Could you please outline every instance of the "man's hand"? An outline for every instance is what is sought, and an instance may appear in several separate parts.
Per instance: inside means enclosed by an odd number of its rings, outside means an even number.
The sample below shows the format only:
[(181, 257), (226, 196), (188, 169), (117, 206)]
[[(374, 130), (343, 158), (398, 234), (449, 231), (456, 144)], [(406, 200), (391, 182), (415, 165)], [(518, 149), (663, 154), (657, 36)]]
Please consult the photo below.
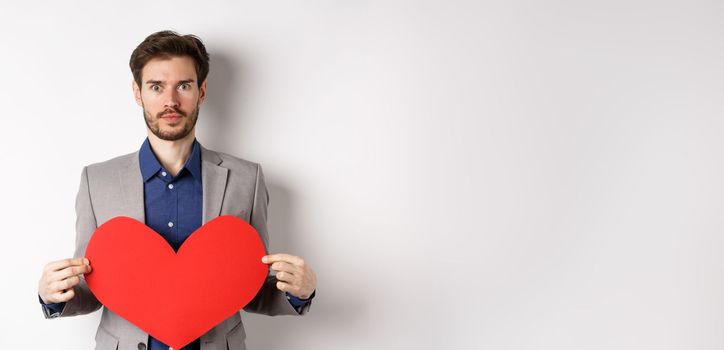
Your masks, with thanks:
[(74, 297), (75, 293), (73, 287), (80, 283), (80, 275), (91, 272), (91, 268), (88, 259), (84, 258), (77, 258), (73, 259), (65, 259), (49, 263), (44, 267), (42, 276), (39, 282), (38, 293), (45, 304), (66, 302)]
[(287, 292), (301, 299), (308, 299), (316, 288), (316, 275), (306, 263), (303, 258), (287, 254), (273, 254), (262, 257), (263, 264), (271, 264), (271, 269), (275, 271), (278, 282), (276, 284), (277, 288), (282, 291)]

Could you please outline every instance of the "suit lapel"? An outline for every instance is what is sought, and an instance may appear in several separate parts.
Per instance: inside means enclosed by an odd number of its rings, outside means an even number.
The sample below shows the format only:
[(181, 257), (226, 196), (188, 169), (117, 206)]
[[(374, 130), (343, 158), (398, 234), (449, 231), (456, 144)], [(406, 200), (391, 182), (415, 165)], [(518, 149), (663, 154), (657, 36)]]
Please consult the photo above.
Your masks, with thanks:
[(120, 184), (122, 191), (126, 209), (123, 215), (133, 218), (145, 224), (144, 196), (143, 181), (141, 173), (138, 152), (135, 152), (133, 156), (130, 159), (128, 165), (119, 171)]
[(208, 150), (201, 146), (202, 174), (203, 202), (203, 224), (204, 224), (220, 215), (227, 181), (228, 169), (221, 166), (222, 160), (216, 152)]

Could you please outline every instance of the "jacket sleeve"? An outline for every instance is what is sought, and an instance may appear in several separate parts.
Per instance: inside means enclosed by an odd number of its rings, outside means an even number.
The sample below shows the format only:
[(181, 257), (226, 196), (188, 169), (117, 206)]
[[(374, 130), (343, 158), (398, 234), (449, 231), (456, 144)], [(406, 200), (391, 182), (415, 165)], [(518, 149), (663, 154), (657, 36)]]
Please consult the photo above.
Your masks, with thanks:
[[(310, 309), (311, 301), (304, 306), (298, 313), (287, 298), (286, 294), (276, 288), (276, 277), (268, 273), (266, 280), (260, 290), (255, 297), (244, 309), (245, 311), (273, 316), (280, 315), (303, 315)], [(260, 164), (257, 167), (255, 190), (252, 209), (250, 216), (250, 224), (256, 229), (262, 240), (266, 251), (268, 252), (267, 209), (269, 201), (268, 192), (264, 181), (264, 177)]]
[[(82, 170), (80, 185), (75, 204), (76, 214), (76, 237), (74, 258), (83, 257), (90, 237), (97, 227), (97, 223), (93, 209), (91, 200), (87, 166)], [(74, 287), (75, 292), (75, 296), (67, 302), (59, 317), (87, 314), (100, 309), (102, 305), (90, 291), (83, 277), (80, 283)]]

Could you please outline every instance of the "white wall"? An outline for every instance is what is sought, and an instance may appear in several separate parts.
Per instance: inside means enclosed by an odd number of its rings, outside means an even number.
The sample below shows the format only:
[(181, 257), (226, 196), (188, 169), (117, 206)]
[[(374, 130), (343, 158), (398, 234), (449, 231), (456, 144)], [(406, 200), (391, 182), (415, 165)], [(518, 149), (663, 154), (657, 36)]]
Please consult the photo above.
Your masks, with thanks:
[(307, 318), (272, 318), (244, 315), (251, 349), (646, 349), (724, 349), (724, 118), (724, 54), (722, 1), (593, 1), (323, 1), (309, 1), (136, 1), (4, 2), (0, 7), (0, 66), (2, 223), (6, 243), (0, 245), (3, 309), (0, 314), (1, 348), (91, 349), (99, 315), (44, 321), (35, 293), (43, 264), (73, 254), (74, 201), (82, 166), (137, 150), (146, 134), (141, 112), (132, 99), (128, 59), (133, 48), (149, 33), (168, 28), (202, 36), (213, 57), (206, 105), (201, 109), (199, 141), (210, 147), (264, 164), (271, 193), (272, 249), (304, 255), (319, 274), (318, 296)]

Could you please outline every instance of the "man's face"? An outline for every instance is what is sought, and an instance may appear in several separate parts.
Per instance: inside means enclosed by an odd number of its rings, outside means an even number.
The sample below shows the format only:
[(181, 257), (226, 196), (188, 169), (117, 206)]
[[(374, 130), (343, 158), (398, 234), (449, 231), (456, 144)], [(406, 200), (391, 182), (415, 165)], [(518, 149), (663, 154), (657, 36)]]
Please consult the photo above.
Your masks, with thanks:
[(148, 129), (160, 139), (171, 141), (179, 140), (189, 135), (193, 130), (197, 120), (200, 106), (205, 99), (206, 81), (199, 88), (194, 62), (192, 58), (184, 56), (165, 59), (152, 59), (142, 69), (141, 80), (142, 86), (138, 86), (134, 80), (133, 85), (134, 95), (137, 102), (143, 109), (144, 117)]

